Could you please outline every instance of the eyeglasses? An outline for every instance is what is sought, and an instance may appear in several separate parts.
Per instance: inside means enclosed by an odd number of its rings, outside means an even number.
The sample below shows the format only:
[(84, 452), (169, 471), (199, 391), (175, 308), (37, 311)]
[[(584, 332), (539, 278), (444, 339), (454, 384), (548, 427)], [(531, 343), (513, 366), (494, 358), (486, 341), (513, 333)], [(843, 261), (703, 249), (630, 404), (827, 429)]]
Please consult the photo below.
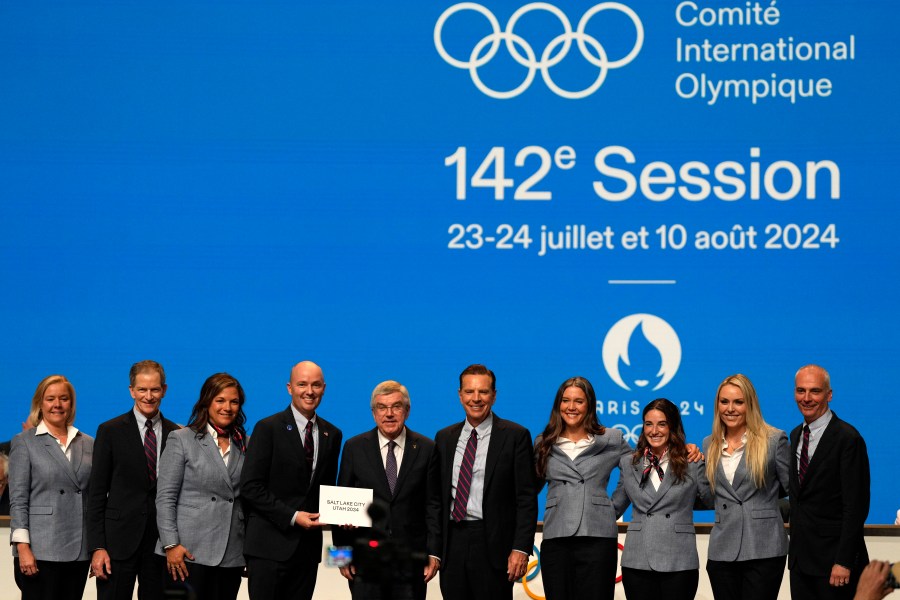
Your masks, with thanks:
[(402, 412), (406, 409), (406, 405), (401, 403), (397, 403), (389, 406), (381, 404), (375, 404), (375, 412), (384, 414), (390, 412)]

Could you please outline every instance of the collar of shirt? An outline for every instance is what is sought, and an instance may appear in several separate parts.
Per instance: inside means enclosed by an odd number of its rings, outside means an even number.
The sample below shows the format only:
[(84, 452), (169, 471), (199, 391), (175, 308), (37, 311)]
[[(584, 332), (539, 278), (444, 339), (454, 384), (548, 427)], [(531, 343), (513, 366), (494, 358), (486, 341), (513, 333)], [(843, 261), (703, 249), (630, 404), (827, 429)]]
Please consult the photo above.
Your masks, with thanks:
[[(142, 432), (146, 427), (146, 423), (147, 419), (135, 406), (133, 409), (133, 413), (135, 417), (139, 428)], [(152, 423), (154, 430), (158, 429), (160, 425), (161, 421), (161, 412), (157, 410), (157, 413), (150, 419)]]
[(584, 448), (590, 446), (594, 441), (594, 436), (588, 433), (587, 437), (577, 441), (573, 441), (568, 438), (561, 436), (558, 437), (555, 444), (559, 446), (566, 446), (572, 448)]
[(55, 439), (63, 451), (68, 457), (68, 451), (71, 444), (79, 430), (72, 425), (68, 425), (66, 436), (67, 440), (65, 445), (62, 444), (57, 437), (52, 434), (47, 427), (43, 420), (38, 423), (35, 429), (35, 436), (40, 435), (49, 435)]
[(807, 424), (804, 420), (804, 425), (808, 425), (810, 429), (810, 435), (811, 441), (819, 438), (824, 430), (830, 422), (833, 416), (832, 410), (828, 409), (824, 414), (814, 421)]
[(316, 424), (316, 413), (310, 420), (306, 417), (291, 404), (290, 407), (294, 417), (296, 423), (302, 435), (306, 428), (308, 422), (312, 421), (314, 429)]
[(587, 448), (591, 446), (594, 442), (594, 436), (588, 433), (588, 436), (576, 442), (562, 436), (558, 437), (555, 443), (556, 446), (573, 461)]
[[(405, 446), (407, 429), (404, 427), (400, 434), (393, 440), (397, 445), (400, 452), (404, 450)], [(386, 447), (391, 440), (382, 434), (380, 430), (376, 430), (379, 442), (379, 448), (386, 452)]]
[(467, 440), (471, 433), (472, 429), (477, 430), (477, 439), (480, 441), (490, 435), (492, 428), (493, 418), (493, 414), (491, 411), (486, 418), (476, 427), (474, 429), (467, 419), (465, 419), (461, 435)]
[(743, 451), (746, 445), (747, 439), (747, 434), (745, 430), (741, 437), (741, 447), (729, 452), (728, 442), (723, 435), (723, 441), (722, 450), (723, 456), (733, 456), (737, 453)]
[(214, 442), (218, 450), (221, 457), (227, 462), (227, 458), (229, 454), (232, 444), (229, 438), (229, 444), (227, 448), (223, 449), (218, 444), (219, 435), (209, 422), (207, 424), (207, 432), (211, 438)]

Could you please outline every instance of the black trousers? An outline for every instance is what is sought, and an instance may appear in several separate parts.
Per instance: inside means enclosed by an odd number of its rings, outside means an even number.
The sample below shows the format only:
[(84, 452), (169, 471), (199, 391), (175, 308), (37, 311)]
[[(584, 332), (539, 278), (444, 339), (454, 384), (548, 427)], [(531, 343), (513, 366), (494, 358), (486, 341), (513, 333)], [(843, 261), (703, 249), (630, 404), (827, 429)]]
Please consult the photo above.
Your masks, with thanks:
[(222, 567), (202, 565), (186, 561), (188, 576), (184, 582), (172, 580), (171, 575), (167, 575), (165, 587), (167, 594), (174, 596), (179, 592), (193, 593), (196, 600), (235, 600), (239, 592), (244, 567)]
[(319, 563), (308, 559), (299, 544), (296, 552), (286, 561), (276, 561), (247, 555), (248, 589), (250, 600), (312, 600), (316, 583)]
[(783, 577), (786, 560), (786, 556), (780, 556), (771, 558), (740, 561), (723, 561), (707, 560), (707, 571), (715, 600), (773, 600), (777, 599)]
[(794, 569), (790, 570), (790, 587), (792, 600), (851, 600), (854, 596), (861, 572), (860, 568), (851, 570), (850, 582), (846, 585), (836, 587), (829, 584), (830, 575), (810, 575)]
[(546, 600), (579, 600), (584, 599), (613, 600), (615, 593), (615, 582), (618, 559), (618, 547), (616, 538), (582, 537), (567, 537), (561, 538), (545, 539), (541, 545), (541, 574)]
[(465, 521), (450, 525), (447, 552), (440, 574), (440, 586), (443, 600), (512, 600), (513, 582), (509, 582), (505, 567), (501, 570), (494, 569), (489, 563), (484, 525), (479, 521)]
[(97, 579), (97, 600), (132, 600), (135, 582), (137, 579), (139, 600), (158, 600), (163, 594), (166, 571), (166, 558), (155, 553), (158, 534), (155, 523), (148, 520), (138, 550), (126, 560), (111, 560), (112, 571), (107, 580)]
[(18, 556), (14, 560), (14, 579), (22, 594), (22, 600), (78, 600), (82, 598), (90, 566), (90, 561), (57, 562), (36, 560), (38, 573), (30, 576), (22, 575)]
[(681, 571), (663, 572), (622, 567), (623, 583), (625, 593), (627, 600), (694, 600), (699, 580), (699, 569)]

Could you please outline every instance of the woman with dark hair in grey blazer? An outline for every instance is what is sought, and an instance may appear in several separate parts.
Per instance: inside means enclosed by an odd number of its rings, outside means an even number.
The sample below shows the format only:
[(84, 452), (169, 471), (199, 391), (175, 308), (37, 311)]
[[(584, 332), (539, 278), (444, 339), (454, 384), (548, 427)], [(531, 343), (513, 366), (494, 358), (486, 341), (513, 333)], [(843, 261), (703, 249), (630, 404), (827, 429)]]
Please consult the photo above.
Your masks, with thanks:
[(656, 399), (649, 403), (643, 410), (643, 429), (633, 456), (622, 457), (620, 465), (622, 472), (619, 486), (613, 496), (618, 515), (622, 514), (630, 502), (633, 506), (632, 520), (628, 526), (621, 563), (624, 590), (628, 600), (689, 600), (695, 597), (699, 579), (699, 564), (692, 510), (698, 503), (698, 478), (703, 466), (702, 461), (690, 462), (680, 415), (677, 407), (667, 399)]
[(779, 497), (784, 496), (789, 486), (790, 448), (786, 433), (770, 426), (762, 418), (756, 391), (748, 378), (739, 373), (728, 377), (719, 385), (716, 396), (712, 434), (702, 442), (708, 460), (699, 484), (710, 508), (715, 507), (715, 524), (710, 535), (707, 569), (714, 597), (719, 600), (774, 600), (778, 595), (784, 571), (788, 542), (778, 504)]
[(226, 373), (216, 373), (205, 381), (186, 427), (170, 434), (160, 461), (156, 502), (160, 543), (156, 553), (165, 554), (171, 582), (166, 587), (175, 588), (188, 584), (199, 600), (234, 600), (238, 594), (245, 563), (243, 555), (244, 522), (239, 483), (245, 453), (244, 406), (245, 394), (238, 380)]
[(573, 377), (563, 382), (556, 395), (548, 424), (535, 442), (536, 469), (539, 480), (549, 485), (545, 511), (541, 559), (542, 579), (547, 600), (592, 599), (613, 599), (618, 555), (616, 517), (612, 502), (607, 494), (607, 486), (612, 471), (624, 456), (630, 456), (632, 450), (619, 430), (605, 428), (597, 421), (595, 393), (589, 381), (581, 377)]
[(28, 423), (34, 426), (13, 438), (9, 460), (10, 524), (16, 583), (22, 593), (22, 600), (74, 600), (82, 597), (90, 563), (84, 527), (85, 507), (92, 461), (94, 439), (73, 427), (76, 406), (75, 391), (71, 383), (62, 375), (51, 375), (41, 381), (33, 396)]

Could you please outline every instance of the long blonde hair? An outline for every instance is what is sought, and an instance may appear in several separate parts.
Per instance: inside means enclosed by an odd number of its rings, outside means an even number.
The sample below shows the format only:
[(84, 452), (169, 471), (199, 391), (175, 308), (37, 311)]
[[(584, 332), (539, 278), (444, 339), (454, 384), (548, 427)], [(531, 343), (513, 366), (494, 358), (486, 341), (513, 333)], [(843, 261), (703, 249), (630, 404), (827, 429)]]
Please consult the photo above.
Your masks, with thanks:
[(744, 451), (745, 462), (752, 480), (758, 489), (765, 485), (769, 439), (770, 433), (775, 429), (764, 421), (759, 405), (757, 393), (751, 381), (742, 374), (736, 374), (725, 378), (718, 387), (714, 403), (714, 415), (711, 440), (706, 457), (706, 473), (712, 490), (715, 490), (715, 477), (721, 458), (726, 428), (720, 416), (719, 399), (722, 388), (727, 385), (733, 385), (741, 390), (746, 408), (746, 435), (747, 439)]

